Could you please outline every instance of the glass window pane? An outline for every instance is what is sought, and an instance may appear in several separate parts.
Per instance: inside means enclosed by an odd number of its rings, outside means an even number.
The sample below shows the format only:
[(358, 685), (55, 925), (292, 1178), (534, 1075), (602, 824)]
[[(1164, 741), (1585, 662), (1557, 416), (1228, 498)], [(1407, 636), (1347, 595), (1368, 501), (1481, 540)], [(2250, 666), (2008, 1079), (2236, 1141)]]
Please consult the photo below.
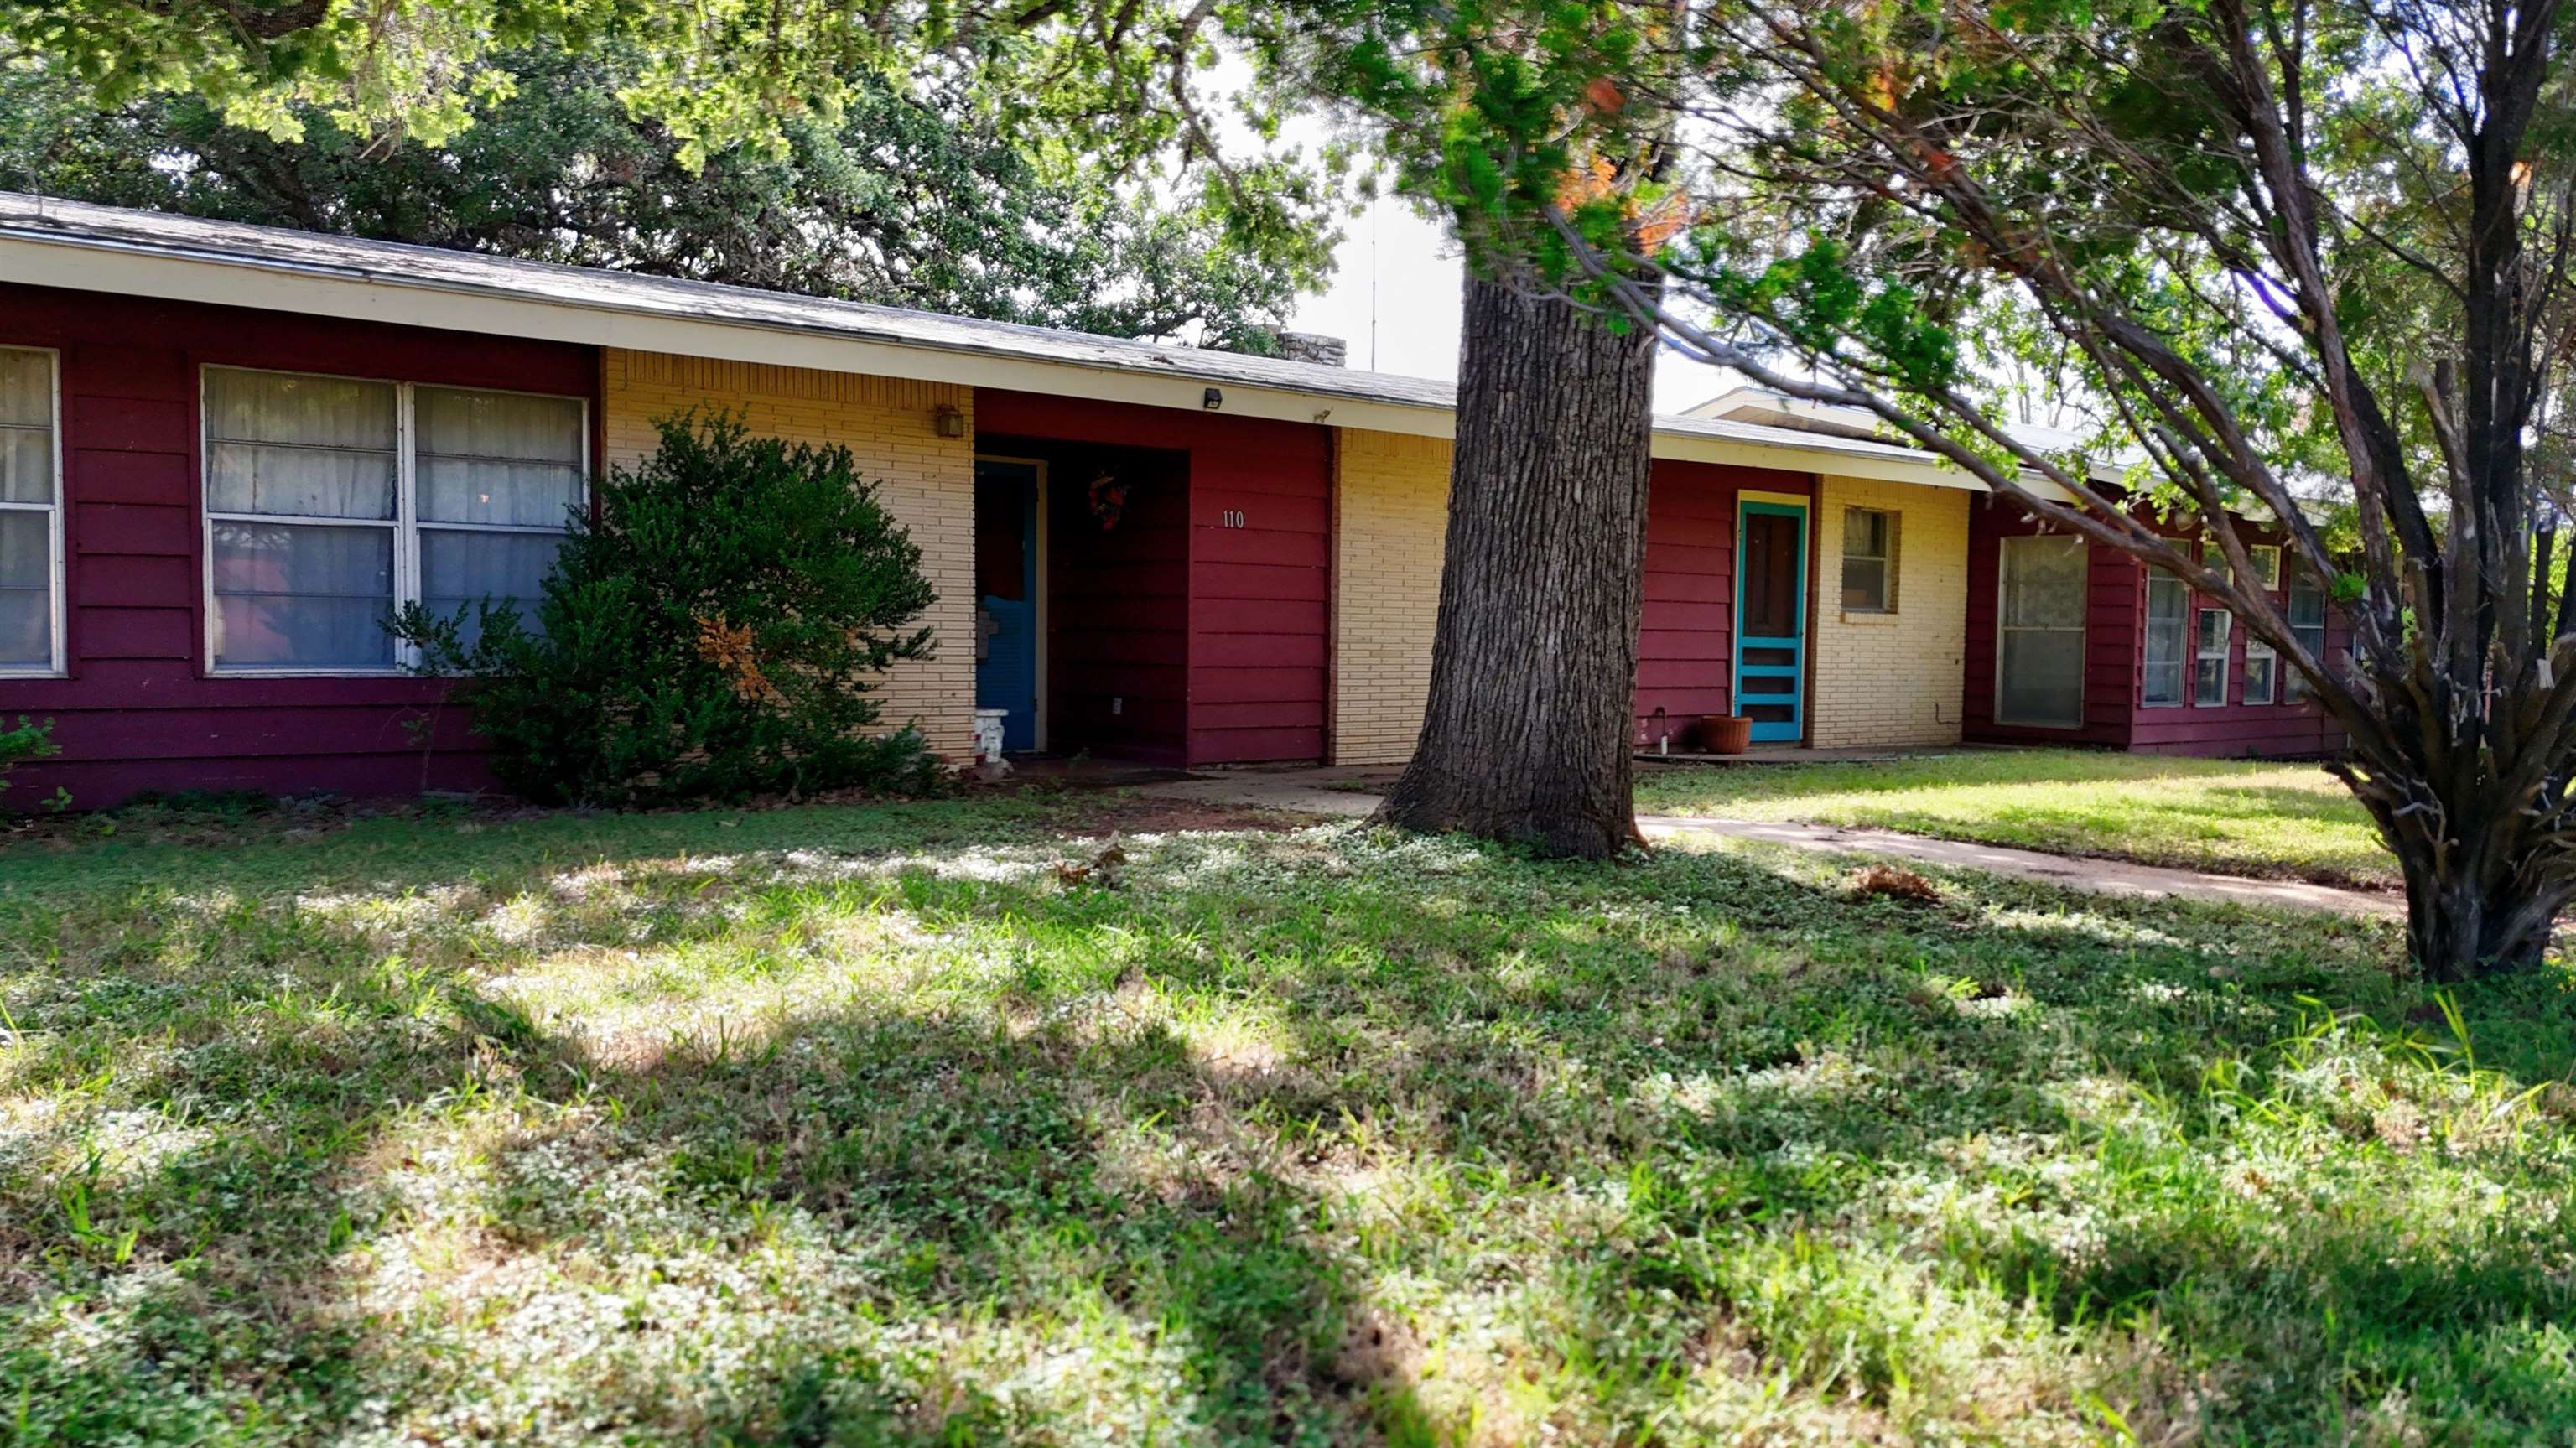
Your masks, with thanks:
[(532, 607), (563, 543), (562, 536), (444, 530), (422, 530), (422, 607), (441, 618), (464, 614), (461, 636), (469, 647), (480, 633), (480, 613), (472, 606), (488, 597), (494, 604), (519, 606), (523, 620), (535, 624)]
[(2245, 679), (2242, 702), (2248, 705), (2271, 705), (2274, 701), (2274, 687), (2277, 674), (2277, 655), (2267, 646), (2249, 639), (2245, 662)]
[(1884, 559), (1864, 559), (1848, 558), (1843, 561), (1842, 578), (1842, 607), (1849, 610), (1866, 611), (1884, 611), (1887, 606), (1886, 578), (1887, 564)]
[(2264, 545), (2249, 549), (2262, 587), (2268, 590), (2278, 588), (2280, 582), (2281, 550), (2278, 546)]
[(51, 562), (51, 513), (10, 509), (0, 512), (0, 665), (45, 667), (53, 664)]
[(2293, 576), (2288, 592), (2287, 611), (2290, 622), (2296, 627), (2322, 627), (2325, 614), (2325, 592), (2314, 580), (2302, 573)]
[(365, 519), (394, 518), (397, 390), (389, 383), (211, 368), (205, 371), (208, 506), (213, 511)]
[(2196, 651), (2201, 654), (2222, 654), (2226, 651), (2231, 615), (2222, 610), (2204, 609), (2199, 613)]
[(1848, 557), (1884, 558), (1888, 552), (1887, 539), (1888, 513), (1873, 509), (1849, 508), (1845, 510), (1844, 554)]
[(2226, 702), (2226, 661), (2224, 657), (2209, 657), (2196, 660), (2194, 676), (2195, 706), (2220, 706)]
[(0, 348), (0, 501), (38, 503), (54, 502), (53, 372), (50, 354)]
[(0, 502), (49, 503), (54, 499), (54, 446), (50, 429), (0, 425)]
[(2188, 587), (2178, 578), (2166, 573), (2152, 572), (2148, 576), (2142, 702), (2147, 706), (2170, 707), (2183, 703), (2184, 664), (2188, 631)]
[(2085, 540), (2074, 536), (2035, 536), (2002, 539), (2002, 622), (2007, 626), (2082, 627), (2086, 611), (2087, 551)]
[(0, 425), (51, 428), (53, 416), (52, 383), (52, 359), (50, 354), (28, 350), (0, 349)]
[(2084, 654), (2081, 630), (2010, 630), (2003, 635), (1998, 712), (2002, 722), (2053, 727), (2080, 726), (2081, 691)]
[(214, 527), (212, 566), (217, 609), (216, 661), (220, 666), (384, 668), (394, 661), (394, 643), (387, 629), (393, 606), (392, 529), (217, 522)]
[(577, 399), (422, 388), (415, 393), (420, 455), (417, 466), (420, 519), (562, 528), (571, 509), (583, 500), (583, 407)]

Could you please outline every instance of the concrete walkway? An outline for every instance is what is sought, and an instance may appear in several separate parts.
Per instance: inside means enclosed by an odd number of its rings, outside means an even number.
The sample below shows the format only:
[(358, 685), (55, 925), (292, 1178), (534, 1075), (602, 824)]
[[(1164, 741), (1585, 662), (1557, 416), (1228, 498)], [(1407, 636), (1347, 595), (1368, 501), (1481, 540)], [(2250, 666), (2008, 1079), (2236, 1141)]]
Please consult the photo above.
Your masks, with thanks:
[[(2403, 897), (2292, 881), (2254, 879), (1920, 836), (1871, 828), (1681, 816), (1639, 816), (1639, 826), (1651, 839), (1697, 834), (1748, 840), (1802, 850), (1908, 860), (1946, 868), (1977, 870), (2114, 896), (2183, 899), (2338, 913), (2352, 916), (2403, 919)], [(1247, 771), (1144, 786), (1139, 793), (1221, 804), (1355, 818), (1372, 813), (1380, 798), (1371, 788), (1392, 781), (1393, 770), (1303, 769), (1290, 771)]]

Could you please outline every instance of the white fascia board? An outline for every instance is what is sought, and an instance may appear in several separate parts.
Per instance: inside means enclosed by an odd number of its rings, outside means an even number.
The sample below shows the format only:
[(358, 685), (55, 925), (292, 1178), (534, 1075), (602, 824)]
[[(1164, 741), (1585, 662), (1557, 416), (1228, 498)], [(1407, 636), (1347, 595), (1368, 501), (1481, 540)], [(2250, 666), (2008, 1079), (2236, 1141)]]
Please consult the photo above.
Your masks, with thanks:
[[(404, 282), (259, 261), (182, 255), (94, 239), (69, 241), (0, 235), (0, 281), (128, 296), (246, 307), (305, 315), (1008, 390), (1197, 411), (1209, 386), (1220, 388), (1221, 413), (1445, 439), (1455, 436), (1455, 414), (1450, 407), (1346, 397), (919, 344), (894, 343), (833, 333), (600, 306), (429, 282)], [(1653, 456), (1985, 491), (1978, 479), (1936, 460), (1751, 440), (1660, 428), (1653, 439)]]

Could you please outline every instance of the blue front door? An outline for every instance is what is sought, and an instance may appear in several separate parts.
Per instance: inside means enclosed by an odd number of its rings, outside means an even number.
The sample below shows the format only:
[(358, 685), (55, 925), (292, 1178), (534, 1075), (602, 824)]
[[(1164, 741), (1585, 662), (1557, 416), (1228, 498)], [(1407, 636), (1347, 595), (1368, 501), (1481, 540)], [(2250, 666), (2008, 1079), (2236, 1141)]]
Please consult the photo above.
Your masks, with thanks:
[(1739, 504), (1736, 557), (1734, 697), (1736, 713), (1751, 720), (1750, 739), (1759, 742), (1794, 742), (1803, 739), (1805, 579), (1807, 509), (1801, 504), (1746, 500)]
[(1040, 684), (1037, 662), (1037, 608), (1038, 468), (1034, 463), (979, 459), (976, 466), (976, 523), (977, 626), (976, 707), (1005, 710), (1004, 749), (1023, 752), (1037, 747), (1036, 716)]

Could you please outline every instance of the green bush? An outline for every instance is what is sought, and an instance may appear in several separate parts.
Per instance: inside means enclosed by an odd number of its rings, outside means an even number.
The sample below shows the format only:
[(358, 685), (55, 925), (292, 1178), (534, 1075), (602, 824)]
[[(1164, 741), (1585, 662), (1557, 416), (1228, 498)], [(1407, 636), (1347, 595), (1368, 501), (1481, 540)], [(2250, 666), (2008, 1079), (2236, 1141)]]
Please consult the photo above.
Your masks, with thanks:
[(445, 618), (407, 607), (393, 630), (419, 648), (421, 671), (471, 680), (461, 695), (493, 750), (492, 769), (511, 790), (539, 802), (633, 803), (851, 787), (924, 788), (932, 777), (932, 759), (910, 727), (879, 738), (871, 684), (892, 662), (931, 654), (930, 630), (910, 627), (936, 597), (919, 568), (920, 550), (881, 505), (848, 451), (752, 437), (737, 417), (693, 413), (661, 422), (658, 453), (603, 483), (597, 520), (578, 518), (526, 626), (515, 610), (486, 602)]
[(51, 738), (52, 720), (33, 721), (21, 715), (15, 727), (0, 727), (0, 792), (6, 792), (8, 774), (17, 764), (54, 755), (61, 751)]

